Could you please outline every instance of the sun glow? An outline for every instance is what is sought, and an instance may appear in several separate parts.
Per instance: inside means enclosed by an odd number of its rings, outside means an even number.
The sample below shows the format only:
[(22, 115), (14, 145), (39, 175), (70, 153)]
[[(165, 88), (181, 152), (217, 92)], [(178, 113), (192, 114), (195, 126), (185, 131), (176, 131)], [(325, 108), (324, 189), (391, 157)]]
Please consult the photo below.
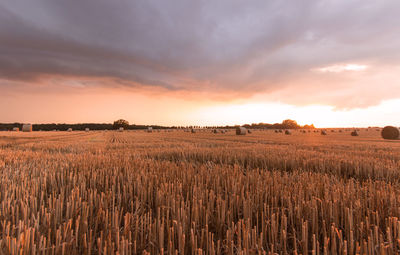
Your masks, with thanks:
[(335, 65), (319, 68), (316, 69), (317, 71), (325, 73), (338, 73), (346, 71), (363, 71), (367, 69), (368, 67), (367, 65), (351, 64), (342, 64), (340, 65)]
[(226, 105), (204, 108), (197, 113), (202, 122), (208, 122), (209, 125), (220, 124), (227, 124), (231, 125), (235, 124), (258, 123), (262, 122), (269, 123), (280, 123), (284, 119), (293, 119), (302, 125), (315, 123), (317, 119), (319, 124), (326, 123), (330, 120), (325, 117), (327, 112), (332, 110), (332, 107), (316, 105), (303, 107), (298, 107), (279, 103), (271, 104), (258, 103), (258, 104), (251, 103), (249, 104)]
[[(388, 100), (377, 106), (362, 109), (342, 110), (337, 110), (332, 106), (317, 105), (301, 106), (295, 106), (278, 103), (273, 104), (259, 103), (248, 103), (229, 105), (222, 105), (203, 108), (193, 113), (197, 118), (198, 121), (207, 125), (222, 125), (245, 124), (258, 123), (262, 122), (267, 123), (279, 123), (286, 119), (292, 119), (297, 121), (300, 125), (313, 124), (317, 127), (340, 127), (357, 126), (361, 127), (376, 126), (383, 126), (388, 124), (387, 119), (393, 119), (400, 114), (400, 100)], [(400, 125), (399, 121), (390, 124), (394, 125)]]

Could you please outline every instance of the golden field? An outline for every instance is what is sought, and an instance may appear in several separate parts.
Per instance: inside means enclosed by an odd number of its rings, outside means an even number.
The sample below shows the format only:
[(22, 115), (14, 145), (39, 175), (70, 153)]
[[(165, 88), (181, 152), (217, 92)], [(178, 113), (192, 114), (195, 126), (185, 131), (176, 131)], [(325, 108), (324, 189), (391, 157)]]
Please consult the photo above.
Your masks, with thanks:
[(350, 131), (341, 133), (328, 131), (328, 135), (295, 131), (290, 136), (271, 131), (256, 131), (245, 136), (236, 136), (233, 130), (224, 134), (214, 134), (210, 131), (191, 133), (181, 131), (148, 133), (143, 131), (37, 132), (0, 132), (0, 254), (395, 254), (400, 253), (400, 141), (384, 141), (376, 129), (360, 130), (360, 137), (350, 137)]

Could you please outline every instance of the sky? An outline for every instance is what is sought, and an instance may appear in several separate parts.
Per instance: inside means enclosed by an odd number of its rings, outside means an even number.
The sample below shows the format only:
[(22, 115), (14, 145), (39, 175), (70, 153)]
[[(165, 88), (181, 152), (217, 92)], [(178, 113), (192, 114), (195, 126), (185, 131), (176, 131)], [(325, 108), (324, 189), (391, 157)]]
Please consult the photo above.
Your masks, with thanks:
[(400, 0), (313, 0), (301, 1), (279, 0), (262, 0), (246, 1), (240, 0), (198, 1), (176, 0), (166, 1), (144, 0), (89, 0), (71, 1), (49, 0), (15, 0), (0, 2), (0, 122), (53, 123), (112, 122), (120, 117), (136, 124), (185, 125), (226, 125), (250, 123), (275, 123), (290, 118), (303, 125), (312, 123), (318, 127), (336, 127), (400, 125), (400, 18)]

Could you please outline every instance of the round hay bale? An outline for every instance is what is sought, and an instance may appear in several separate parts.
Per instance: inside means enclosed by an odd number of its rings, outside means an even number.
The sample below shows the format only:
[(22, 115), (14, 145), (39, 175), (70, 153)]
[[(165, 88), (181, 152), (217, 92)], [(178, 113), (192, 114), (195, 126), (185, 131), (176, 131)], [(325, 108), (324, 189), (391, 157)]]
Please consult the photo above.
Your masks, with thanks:
[(236, 130), (236, 135), (246, 135), (247, 131), (248, 130), (244, 127), (237, 127)]
[(147, 132), (150, 133), (154, 130), (153, 129), (152, 127), (148, 127)]
[(23, 132), (32, 132), (32, 124), (23, 124), (22, 129)]
[(387, 139), (394, 140), (399, 139), (400, 133), (399, 129), (393, 126), (387, 126), (383, 128), (381, 132), (381, 136), (385, 139)]
[(289, 130), (285, 130), (285, 135), (291, 135), (291, 131)]
[(68, 132), (72, 132), (72, 128), (68, 128), (67, 131)]
[(358, 132), (355, 130), (351, 132), (351, 136), (359, 136)]
[(325, 130), (321, 130), (321, 135), (327, 135), (327, 132)]
[(124, 130), (123, 126), (122, 128), (121, 126), (118, 131), (121, 132), (125, 131)]
[(14, 127), (12, 130), (12, 131), (19, 132), (19, 128), (18, 127)]
[(88, 132), (91, 130), (89, 128), (85, 128), (85, 131)]

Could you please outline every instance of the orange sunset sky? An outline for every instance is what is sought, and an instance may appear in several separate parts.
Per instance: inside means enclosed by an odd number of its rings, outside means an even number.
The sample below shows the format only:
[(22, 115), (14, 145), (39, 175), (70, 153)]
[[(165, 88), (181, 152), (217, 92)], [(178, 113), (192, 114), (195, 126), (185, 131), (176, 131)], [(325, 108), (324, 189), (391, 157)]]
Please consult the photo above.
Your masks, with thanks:
[(0, 2), (0, 122), (63, 123), (94, 122), (110, 122), (122, 118), (136, 124), (185, 125), (225, 125), (266, 122), (273, 123), (290, 118), (303, 125), (313, 123), (318, 127), (369, 126), (400, 125), (400, 12), (400, 1), (344, 0), (301, 1), (277, 0), (241, 1), (237, 0), (205, 1), (175, 0), (171, 1), (85, 0), (79, 1), (21, 0)]

